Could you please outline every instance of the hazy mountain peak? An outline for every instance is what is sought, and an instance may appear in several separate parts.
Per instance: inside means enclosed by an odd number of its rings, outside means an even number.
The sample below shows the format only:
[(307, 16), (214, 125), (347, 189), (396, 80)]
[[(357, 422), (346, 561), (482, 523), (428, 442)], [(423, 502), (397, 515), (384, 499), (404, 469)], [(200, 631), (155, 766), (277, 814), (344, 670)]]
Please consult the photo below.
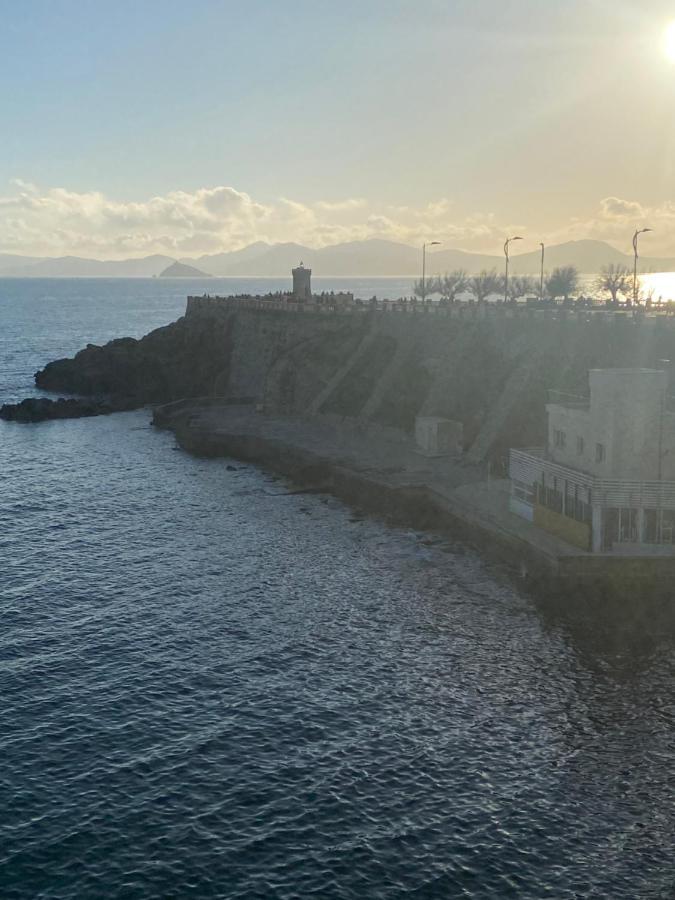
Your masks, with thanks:
[[(382, 238), (371, 238), (314, 248), (294, 242), (269, 243), (258, 241), (237, 250), (176, 260), (160, 254), (124, 260), (96, 260), (73, 256), (66, 256), (53, 259), (0, 254), (0, 275), (22, 277), (149, 277), (159, 275), (175, 264), (194, 267), (196, 278), (205, 275), (228, 276), (264, 276), (289, 277), (291, 269), (302, 260), (318, 276), (337, 277), (420, 276), (423, 249)], [(594, 273), (610, 263), (632, 265), (632, 257), (601, 240), (579, 239), (545, 247), (545, 266), (547, 270), (564, 265), (573, 265), (583, 273)], [(485, 269), (503, 269), (504, 257), (500, 254), (485, 254), (441, 246), (427, 255), (427, 273), (436, 274), (460, 268), (472, 273)], [(539, 245), (511, 257), (513, 273), (538, 273), (541, 259)], [(641, 256), (642, 270), (675, 270), (675, 260)]]

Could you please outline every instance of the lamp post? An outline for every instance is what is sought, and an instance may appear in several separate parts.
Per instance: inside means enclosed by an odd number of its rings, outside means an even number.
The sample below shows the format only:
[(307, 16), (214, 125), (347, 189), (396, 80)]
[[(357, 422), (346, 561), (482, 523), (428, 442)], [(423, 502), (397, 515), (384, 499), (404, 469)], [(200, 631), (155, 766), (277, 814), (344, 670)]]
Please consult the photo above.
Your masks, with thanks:
[(504, 300), (505, 304), (508, 299), (508, 287), (509, 265), (509, 244), (513, 241), (522, 240), (523, 238), (519, 236), (514, 236), (506, 240), (504, 244), (505, 264)]
[(539, 298), (541, 304), (543, 301), (543, 293), (544, 271), (544, 266), (545, 244), (540, 241), (541, 253), (540, 283)]
[(632, 241), (633, 244), (634, 254), (633, 290), (633, 304), (637, 306), (637, 275), (638, 253), (638, 236), (643, 233), (652, 232), (652, 228), (644, 228), (635, 231)]
[(429, 246), (439, 245), (442, 242), (438, 241), (432, 241), (428, 243), (423, 243), (422, 277), (422, 302), (424, 302), (426, 297), (426, 277), (425, 279), (426, 271), (426, 247)]

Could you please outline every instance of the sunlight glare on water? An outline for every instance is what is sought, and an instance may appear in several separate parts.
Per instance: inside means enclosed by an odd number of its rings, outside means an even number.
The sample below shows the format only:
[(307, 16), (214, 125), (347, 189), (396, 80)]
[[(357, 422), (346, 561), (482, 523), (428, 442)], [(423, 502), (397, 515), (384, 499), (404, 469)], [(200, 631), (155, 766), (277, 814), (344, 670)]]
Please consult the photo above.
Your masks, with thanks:
[(671, 300), (675, 301), (675, 272), (660, 272), (658, 273), (650, 273), (640, 276), (644, 287), (644, 293), (652, 296), (655, 301), (661, 300), (665, 302)]

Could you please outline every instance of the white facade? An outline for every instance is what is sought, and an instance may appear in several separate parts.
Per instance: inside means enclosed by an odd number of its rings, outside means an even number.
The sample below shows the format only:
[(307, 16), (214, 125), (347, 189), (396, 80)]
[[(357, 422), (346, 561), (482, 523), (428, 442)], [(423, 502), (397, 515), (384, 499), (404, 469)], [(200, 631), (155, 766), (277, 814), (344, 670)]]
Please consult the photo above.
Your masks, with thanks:
[(547, 404), (548, 420), (548, 449), (552, 460), (602, 478), (649, 481), (675, 479), (675, 453), (666, 452), (675, 445), (675, 415), (667, 410), (668, 375), (665, 371), (645, 369), (609, 369), (589, 371), (590, 400), (561, 398)]
[(553, 393), (548, 406), (548, 446), (544, 449), (511, 452), (512, 511), (575, 545), (596, 552), (633, 554), (672, 553), (675, 533), (675, 415), (668, 410), (668, 375), (665, 371), (648, 369), (608, 369), (589, 372), (590, 395), (588, 399)]

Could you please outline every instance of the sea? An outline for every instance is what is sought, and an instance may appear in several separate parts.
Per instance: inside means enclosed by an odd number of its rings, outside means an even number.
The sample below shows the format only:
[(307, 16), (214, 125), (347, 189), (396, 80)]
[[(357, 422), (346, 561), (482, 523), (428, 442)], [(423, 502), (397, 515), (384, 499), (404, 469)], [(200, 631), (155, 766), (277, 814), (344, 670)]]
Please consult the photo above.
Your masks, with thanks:
[[(296, 493), (287, 481), (238, 460), (198, 460), (177, 449), (171, 435), (151, 428), (149, 410), (104, 417), (28, 425), (0, 422), (0, 896), (3, 900), (221, 898), (232, 900), (387, 900), (391, 898), (598, 898), (636, 900), (675, 898), (675, 636), (658, 622), (619, 628), (610, 615), (594, 613), (592, 597), (585, 614), (532, 593), (468, 542), (388, 525), (328, 496)], [(287, 285), (250, 280), (0, 280), (0, 404), (36, 393), (32, 374), (50, 360), (118, 336), (139, 336), (182, 315), (186, 293), (256, 291)], [(362, 296), (410, 293), (410, 282), (325, 280), (325, 289), (352, 289)]]

